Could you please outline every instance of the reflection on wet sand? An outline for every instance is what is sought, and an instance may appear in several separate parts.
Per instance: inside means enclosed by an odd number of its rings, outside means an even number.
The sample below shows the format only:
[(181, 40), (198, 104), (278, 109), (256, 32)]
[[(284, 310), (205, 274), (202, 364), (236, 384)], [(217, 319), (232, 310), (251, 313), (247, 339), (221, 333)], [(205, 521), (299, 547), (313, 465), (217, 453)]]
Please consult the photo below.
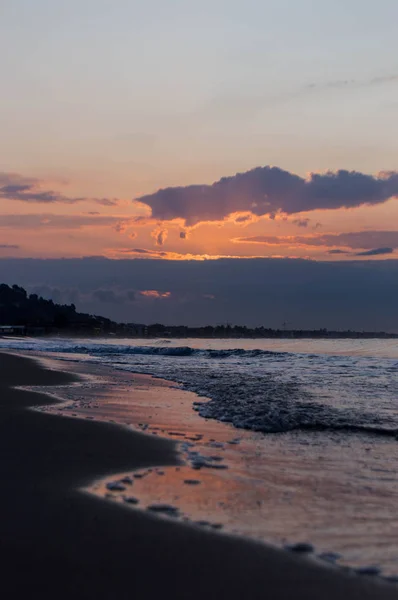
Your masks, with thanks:
[[(172, 383), (144, 375), (116, 371), (75, 363), (72, 370), (86, 374), (81, 384), (56, 391), (66, 400), (65, 405), (47, 409), (71, 417), (99, 419), (133, 427), (149, 434), (167, 437), (179, 442), (181, 465), (177, 467), (160, 467), (142, 471), (118, 474), (94, 483), (87, 491), (137, 509), (149, 510), (160, 517), (186, 519), (200, 526), (222, 529), (280, 545), (299, 544), (308, 551), (314, 546), (317, 553), (329, 561), (361, 567), (372, 567), (376, 573), (382, 564), (384, 574), (397, 574), (396, 557), (398, 553), (398, 525), (394, 525), (398, 495), (395, 472), (398, 450), (395, 440), (387, 438), (374, 444), (372, 436), (348, 436), (343, 440), (336, 434), (294, 432), (265, 436), (261, 434), (238, 430), (227, 424), (201, 418), (192, 408), (198, 396), (182, 390)], [(391, 462), (385, 463), (386, 452)]]

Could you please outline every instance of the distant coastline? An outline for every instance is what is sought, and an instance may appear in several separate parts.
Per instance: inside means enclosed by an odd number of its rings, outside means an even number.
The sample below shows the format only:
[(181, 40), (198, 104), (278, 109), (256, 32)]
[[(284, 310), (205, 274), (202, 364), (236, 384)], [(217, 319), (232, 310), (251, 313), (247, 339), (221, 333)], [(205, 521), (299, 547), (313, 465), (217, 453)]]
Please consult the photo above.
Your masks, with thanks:
[(256, 328), (245, 328), (244, 334), (239, 330), (243, 329), (238, 326), (232, 326), (228, 329), (210, 326), (196, 328), (181, 326), (145, 325), (125, 324), (114, 323), (109, 329), (98, 331), (98, 328), (68, 328), (24, 326), (0, 326), (0, 338), (13, 336), (44, 337), (72, 337), (76, 338), (91, 337), (127, 338), (136, 339), (157, 339), (161, 338), (168, 339), (398, 339), (398, 334), (385, 332), (336, 331), (324, 329), (314, 330), (287, 330)]

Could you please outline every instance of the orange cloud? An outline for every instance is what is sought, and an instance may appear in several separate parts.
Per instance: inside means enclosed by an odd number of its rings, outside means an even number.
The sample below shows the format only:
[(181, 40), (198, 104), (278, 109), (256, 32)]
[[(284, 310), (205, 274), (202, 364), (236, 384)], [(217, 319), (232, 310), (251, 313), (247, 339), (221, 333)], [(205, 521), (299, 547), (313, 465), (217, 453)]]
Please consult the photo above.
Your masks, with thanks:
[(109, 258), (120, 258), (124, 256), (135, 258), (150, 259), (156, 259), (184, 261), (184, 260), (197, 261), (201, 261), (238, 258), (244, 259), (257, 258), (263, 258), (263, 255), (253, 255), (245, 256), (229, 254), (209, 254), (205, 253), (201, 254), (184, 253), (180, 253), (172, 251), (160, 251), (143, 248), (109, 248), (105, 255)]
[(155, 239), (155, 242), (156, 246), (163, 246), (167, 238), (168, 234), (168, 230), (166, 229), (165, 229), (160, 228), (156, 229), (151, 232), (151, 236)]
[(156, 290), (145, 290), (137, 292), (141, 295), (145, 297), (152, 298), (158, 298), (156, 299), (163, 298), (168, 298), (171, 296), (171, 292), (167, 291), (168, 292), (163, 292)]

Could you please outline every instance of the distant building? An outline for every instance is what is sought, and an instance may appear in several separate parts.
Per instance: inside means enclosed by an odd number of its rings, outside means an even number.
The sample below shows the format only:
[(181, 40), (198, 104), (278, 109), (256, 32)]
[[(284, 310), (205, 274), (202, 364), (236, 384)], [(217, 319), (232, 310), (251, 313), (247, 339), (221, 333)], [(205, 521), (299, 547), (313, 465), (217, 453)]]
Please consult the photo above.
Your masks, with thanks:
[(26, 335), (26, 328), (25, 326), (5, 325), (0, 325), (0, 335), (22, 335), (22, 336)]

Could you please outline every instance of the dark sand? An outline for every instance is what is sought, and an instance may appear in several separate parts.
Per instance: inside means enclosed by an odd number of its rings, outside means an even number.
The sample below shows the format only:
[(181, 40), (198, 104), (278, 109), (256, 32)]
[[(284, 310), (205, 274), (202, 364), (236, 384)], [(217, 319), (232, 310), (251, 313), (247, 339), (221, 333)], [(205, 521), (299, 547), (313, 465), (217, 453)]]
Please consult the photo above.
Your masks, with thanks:
[(32, 598), (49, 598), (56, 600), (65, 598), (204, 599), (324, 599), (386, 599), (398, 597), (396, 587), (314, 564), (308, 560), (252, 542), (205, 531), (128, 508), (79, 492), (78, 488), (101, 476), (147, 466), (179, 464), (176, 448), (172, 442), (132, 432), (119, 426), (100, 422), (66, 418), (27, 409), (31, 406), (56, 402), (50, 396), (15, 389), (11, 386), (65, 384), (73, 381), (73, 375), (46, 370), (31, 359), (0, 353), (0, 576), (1, 591), (4, 598), (11, 599), (25, 593)]

